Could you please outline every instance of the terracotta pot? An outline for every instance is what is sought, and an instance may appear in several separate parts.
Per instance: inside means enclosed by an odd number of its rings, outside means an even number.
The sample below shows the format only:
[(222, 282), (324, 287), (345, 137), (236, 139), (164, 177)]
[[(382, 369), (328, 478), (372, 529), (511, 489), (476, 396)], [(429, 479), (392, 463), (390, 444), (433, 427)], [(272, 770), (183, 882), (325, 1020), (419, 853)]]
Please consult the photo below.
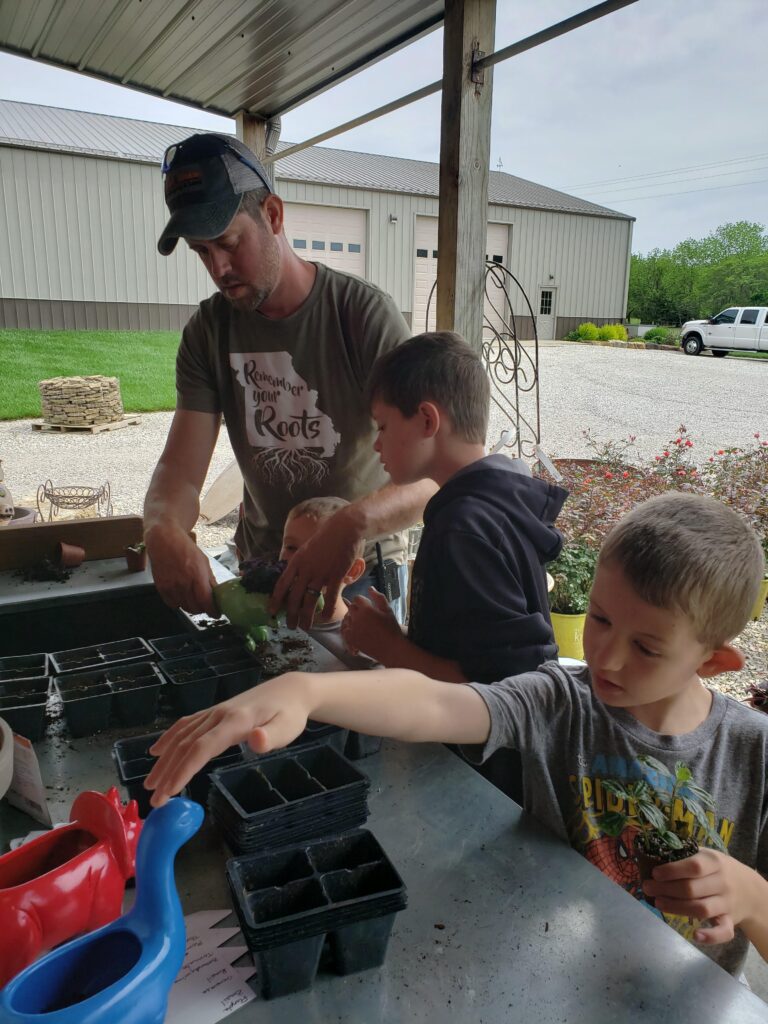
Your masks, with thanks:
[(147, 566), (147, 556), (146, 549), (136, 550), (128, 546), (124, 551), (128, 570), (131, 573), (141, 572), (145, 570)]
[(56, 559), (59, 565), (66, 568), (74, 568), (79, 566), (83, 561), (85, 557), (85, 549), (80, 546), (66, 543), (62, 541), (58, 544), (56, 552)]

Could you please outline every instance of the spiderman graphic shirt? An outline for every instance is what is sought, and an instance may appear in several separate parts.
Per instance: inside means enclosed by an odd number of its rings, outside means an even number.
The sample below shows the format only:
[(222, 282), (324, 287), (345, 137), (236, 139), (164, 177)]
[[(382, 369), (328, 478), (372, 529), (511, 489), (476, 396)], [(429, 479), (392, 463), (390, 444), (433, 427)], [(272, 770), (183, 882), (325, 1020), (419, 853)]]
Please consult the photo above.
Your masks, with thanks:
[[(768, 717), (715, 691), (708, 719), (690, 733), (674, 736), (657, 734), (640, 723), (627, 710), (608, 707), (593, 696), (588, 668), (569, 672), (554, 661), (536, 670), (488, 685), (472, 684), (488, 706), (492, 730), (484, 747), (463, 747), (469, 760), (480, 763), (502, 746), (520, 750), (523, 767), (523, 802), (526, 809), (621, 887), (690, 941), (695, 928), (687, 918), (664, 915), (644, 901), (635, 849), (640, 824), (632, 809), (603, 785), (610, 779), (626, 785), (644, 778), (658, 791), (665, 783), (640, 757), (651, 757), (672, 771), (676, 762), (685, 761), (696, 780), (714, 798), (714, 811), (708, 815), (709, 825), (721, 839), (730, 855), (768, 877)], [(698, 948), (732, 974), (740, 974), (749, 942), (739, 930), (730, 943)], [(605, 812), (619, 812), (628, 818), (620, 835), (609, 835), (600, 822)], [(681, 803), (673, 807), (673, 815), (704, 846), (707, 842)]]

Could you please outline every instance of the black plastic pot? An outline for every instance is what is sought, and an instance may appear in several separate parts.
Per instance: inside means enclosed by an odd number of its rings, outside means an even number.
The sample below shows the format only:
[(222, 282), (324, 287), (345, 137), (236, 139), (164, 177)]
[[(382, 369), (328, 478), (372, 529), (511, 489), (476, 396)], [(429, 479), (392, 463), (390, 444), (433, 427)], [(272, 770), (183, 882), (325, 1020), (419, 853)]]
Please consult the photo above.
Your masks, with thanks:
[(92, 680), (86, 674), (58, 677), (53, 680), (55, 690), (62, 701), (64, 715), (70, 734), (77, 738), (92, 735), (107, 728), (110, 720), (112, 701), (112, 688), (105, 682)]
[(143, 662), (138, 664), (129, 664), (107, 670), (104, 675), (113, 692), (113, 713), (120, 723), (126, 726), (132, 726), (152, 722), (157, 715), (159, 698), (163, 679), (152, 662)]
[(116, 765), (119, 780), (128, 792), (129, 798), (137, 801), (140, 815), (143, 819), (151, 810), (150, 802), (151, 793), (145, 789), (143, 783), (157, 759), (149, 755), (149, 749), (162, 734), (158, 732), (119, 740), (113, 745), (112, 755)]
[(220, 755), (208, 762), (208, 764), (191, 778), (186, 788), (188, 796), (205, 807), (207, 803), (210, 787), (210, 781), (212, 773), (219, 769), (233, 766), (244, 763), (245, 757), (239, 744), (227, 749)]
[(314, 982), (320, 964), (344, 975), (382, 965), (396, 913), (408, 903), (404, 883), (373, 835), (364, 829), (331, 839), (289, 846), (269, 853), (237, 858), (227, 862), (227, 880), (243, 934), (258, 972), (262, 998), (269, 999), (307, 988)]
[(207, 708), (256, 685), (262, 679), (259, 664), (245, 652), (228, 650), (201, 654), (192, 657), (166, 660), (159, 663), (159, 669), (169, 682), (172, 701), (177, 711), (185, 715)]
[(13, 731), (35, 743), (41, 739), (45, 730), (45, 716), (48, 697), (48, 678), (41, 680), (26, 680), (25, 683), (31, 683), (38, 688), (21, 688), (23, 684), (16, 684), (20, 692), (12, 693), (6, 691), (0, 698), (0, 715)]
[(41, 653), (4, 658), (0, 658), (0, 693), (2, 693), (4, 684), (8, 682), (13, 682), (23, 679), (46, 677), (49, 675), (49, 659), (47, 654)]
[(136, 637), (107, 643), (54, 652), (50, 656), (54, 674), (58, 676), (72, 672), (83, 672), (93, 669), (102, 668), (109, 664), (116, 664), (138, 660), (151, 660), (156, 656), (148, 643), (140, 637)]
[(221, 629), (209, 630), (198, 633), (186, 632), (169, 636), (156, 638), (148, 642), (162, 660), (168, 660), (224, 650), (241, 651), (245, 650), (243, 642), (230, 628), (222, 627)]

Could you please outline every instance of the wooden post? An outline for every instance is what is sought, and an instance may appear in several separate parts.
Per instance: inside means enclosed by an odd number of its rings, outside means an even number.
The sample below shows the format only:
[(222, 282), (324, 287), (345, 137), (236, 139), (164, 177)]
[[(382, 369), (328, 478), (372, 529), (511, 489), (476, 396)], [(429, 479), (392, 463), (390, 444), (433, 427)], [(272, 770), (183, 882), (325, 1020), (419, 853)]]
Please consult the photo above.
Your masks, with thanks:
[[(237, 136), (263, 163), (267, 157), (266, 147), (266, 121), (245, 111), (241, 110), (235, 115)], [(270, 180), (274, 186), (274, 167), (272, 163), (264, 163), (264, 168)]]
[(488, 68), (472, 79), (472, 56), (493, 52), (494, 43), (496, 2), (492, 0), (446, 0), (441, 127), (437, 294), (436, 319), (438, 329), (455, 330), (464, 336), (476, 350), (480, 349), (482, 338), (492, 95), (492, 72)]

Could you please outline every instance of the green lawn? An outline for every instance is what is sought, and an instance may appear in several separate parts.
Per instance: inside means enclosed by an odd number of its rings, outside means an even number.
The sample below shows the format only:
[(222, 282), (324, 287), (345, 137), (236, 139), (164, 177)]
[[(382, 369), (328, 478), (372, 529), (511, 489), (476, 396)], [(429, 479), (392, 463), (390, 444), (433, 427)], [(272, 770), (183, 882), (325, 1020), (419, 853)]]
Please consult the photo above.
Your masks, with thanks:
[(41, 408), (38, 381), (52, 377), (99, 374), (119, 378), (122, 398), (126, 412), (148, 412), (174, 409), (175, 403), (175, 356), (179, 341), (179, 332), (145, 332), (0, 330), (0, 420), (41, 417)]

